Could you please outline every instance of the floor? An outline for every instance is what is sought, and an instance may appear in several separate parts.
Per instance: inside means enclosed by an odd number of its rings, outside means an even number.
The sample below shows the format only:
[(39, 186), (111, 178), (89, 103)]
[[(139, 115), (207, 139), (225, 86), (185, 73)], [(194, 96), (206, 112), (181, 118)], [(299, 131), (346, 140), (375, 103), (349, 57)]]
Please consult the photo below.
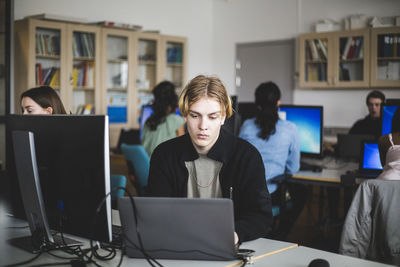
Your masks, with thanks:
[(343, 221), (343, 209), (339, 210), (339, 216), (341, 219), (333, 221), (327, 218), (327, 201), (325, 197), (324, 201), (325, 205), (323, 205), (323, 218), (321, 222), (318, 221), (319, 193), (320, 188), (316, 186), (310, 187), (311, 191), (306, 205), (290, 232), (286, 240), (300, 245), (337, 253), (339, 245)]

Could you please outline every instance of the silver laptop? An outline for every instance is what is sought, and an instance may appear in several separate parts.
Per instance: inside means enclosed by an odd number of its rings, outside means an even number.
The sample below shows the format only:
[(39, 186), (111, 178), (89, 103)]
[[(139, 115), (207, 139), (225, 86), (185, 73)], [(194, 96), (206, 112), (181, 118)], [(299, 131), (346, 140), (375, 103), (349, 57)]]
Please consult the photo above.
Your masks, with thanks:
[[(129, 197), (118, 198), (118, 205), (127, 257), (144, 258), (138, 238), (139, 232), (145, 252), (153, 258), (158, 259), (216, 260), (231, 260), (235, 258), (236, 252), (234, 244), (234, 228), (233, 205), (231, 199), (167, 198), (141, 197), (133, 197), (135, 209)], [(136, 218), (133, 214), (136, 210)]]

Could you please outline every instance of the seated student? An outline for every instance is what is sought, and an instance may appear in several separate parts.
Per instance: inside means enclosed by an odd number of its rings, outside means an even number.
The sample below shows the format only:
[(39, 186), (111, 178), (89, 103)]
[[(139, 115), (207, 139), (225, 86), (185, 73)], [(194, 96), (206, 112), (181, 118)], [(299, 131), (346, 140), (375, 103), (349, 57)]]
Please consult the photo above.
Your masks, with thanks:
[(160, 144), (154, 151), (151, 157), (150, 170), (147, 191), (149, 196), (203, 198), (229, 198), (233, 200), (235, 220), (235, 240), (242, 242), (263, 237), (269, 232), (272, 222), (271, 200), (266, 184), (264, 166), (259, 152), (247, 142), (221, 129), (226, 117), (230, 117), (232, 113), (230, 98), (223, 84), (218, 78), (200, 75), (190, 81), (180, 95), (179, 104), (180, 111), (186, 121), (188, 133)]
[(155, 148), (161, 143), (167, 140), (184, 134), (184, 119), (178, 115), (175, 114), (177, 107), (178, 97), (175, 91), (175, 87), (171, 82), (165, 81), (158, 84), (153, 90), (154, 100), (152, 107), (154, 112), (146, 121), (143, 129), (142, 144), (150, 157)]
[[(277, 190), (278, 185), (270, 182), (273, 177), (285, 174), (293, 174), (299, 170), (300, 162), (300, 142), (296, 125), (289, 121), (280, 119), (278, 115), (278, 107), (280, 103), (281, 92), (277, 85), (271, 81), (260, 84), (255, 91), (255, 101), (257, 108), (257, 112), (256, 117), (246, 120), (243, 124), (238, 136), (248, 141), (256, 147), (260, 153), (262, 157), (265, 169), (265, 173), (268, 189), (271, 194), (273, 205), (279, 205), (281, 201), (280, 196), (280, 190)], [(285, 239), (295, 221), (302, 210), (306, 201), (307, 191), (306, 186), (297, 184), (288, 184), (288, 189), (294, 206), (291, 210), (284, 214), (280, 222), (278, 231), (280, 239)]]
[(61, 100), (56, 91), (52, 88), (48, 86), (39, 86), (41, 87), (32, 88), (26, 91), (22, 94), (20, 98), (22, 113), (25, 114), (39, 115), (42, 114), (67, 114)]
[(390, 180), (400, 180), (400, 108), (397, 109), (392, 119), (392, 128), (391, 132), (387, 135), (381, 136), (378, 140), (379, 149), (381, 162), (383, 167), (383, 171), (377, 179)]
[(381, 92), (376, 90), (372, 91), (367, 95), (366, 102), (369, 112), (369, 114), (363, 119), (358, 120), (350, 129), (349, 134), (361, 134), (372, 135), (378, 138), (380, 135), (380, 116), (381, 116), (380, 112), (381, 106), (385, 101), (385, 95)]

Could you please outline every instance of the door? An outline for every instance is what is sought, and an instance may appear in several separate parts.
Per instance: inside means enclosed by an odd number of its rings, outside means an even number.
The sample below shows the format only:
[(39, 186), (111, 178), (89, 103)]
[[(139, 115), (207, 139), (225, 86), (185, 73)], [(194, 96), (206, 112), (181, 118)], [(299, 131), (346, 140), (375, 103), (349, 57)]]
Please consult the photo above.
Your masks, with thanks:
[(295, 39), (286, 40), (239, 44), (236, 45), (236, 91), (238, 98), (238, 102), (254, 102), (254, 93), (255, 89), (261, 82), (272, 81), (278, 85), (282, 93), (281, 102), (285, 104), (292, 104), (293, 98), (295, 63)]

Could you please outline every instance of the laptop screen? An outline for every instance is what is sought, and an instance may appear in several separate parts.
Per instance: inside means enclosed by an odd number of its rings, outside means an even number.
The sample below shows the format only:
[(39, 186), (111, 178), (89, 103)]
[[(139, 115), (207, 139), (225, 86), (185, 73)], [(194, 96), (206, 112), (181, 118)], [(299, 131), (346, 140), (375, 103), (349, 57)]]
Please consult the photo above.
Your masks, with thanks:
[(380, 159), (378, 144), (376, 143), (368, 142), (364, 142), (363, 145), (362, 162), (361, 167), (362, 165), (362, 170), (375, 170), (377, 171), (382, 170), (382, 167)]

